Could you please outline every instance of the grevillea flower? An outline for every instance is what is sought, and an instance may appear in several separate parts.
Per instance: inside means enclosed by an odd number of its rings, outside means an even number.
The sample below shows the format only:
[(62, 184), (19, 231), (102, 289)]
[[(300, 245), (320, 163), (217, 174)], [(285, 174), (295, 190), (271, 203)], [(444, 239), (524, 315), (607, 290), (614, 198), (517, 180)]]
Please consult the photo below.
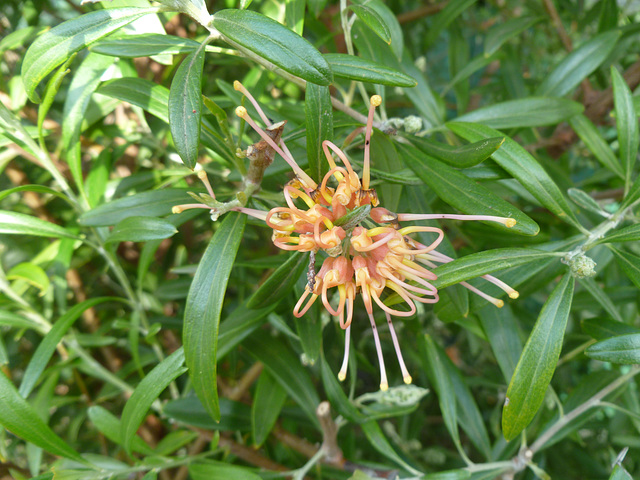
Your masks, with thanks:
[[(381, 207), (376, 193), (370, 184), (370, 143), (375, 108), (381, 104), (381, 96), (371, 96), (365, 135), (363, 169), (360, 177), (344, 152), (330, 141), (324, 141), (322, 146), (330, 169), (318, 184), (301, 169), (282, 140), (276, 141), (251, 118), (244, 107), (237, 107), (236, 114), (247, 122), (292, 168), (296, 177), (282, 189), (286, 206), (263, 211), (238, 206), (232, 209), (262, 220), (273, 230), (272, 241), (280, 249), (311, 253), (313, 259), (323, 251), (325, 257), (317, 274), (311, 273), (305, 290), (292, 311), (297, 318), (303, 316), (318, 299), (346, 332), (344, 358), (338, 377), (341, 381), (346, 378), (350, 341), (350, 330), (358, 295), (362, 299), (373, 333), (381, 374), (380, 389), (387, 390), (388, 384), (383, 356), (374, 315), (374, 307), (384, 312), (405, 383), (410, 384), (412, 379), (406, 368), (391, 317), (408, 317), (416, 314), (416, 303), (430, 304), (439, 301), (438, 290), (431, 284), (437, 277), (431, 270), (439, 263), (446, 263), (454, 260), (436, 250), (445, 235), (440, 228), (424, 226), (403, 226), (404, 222), (434, 219), (474, 220), (500, 222), (510, 228), (517, 222), (512, 218), (478, 215), (421, 214), (395, 213)], [(256, 109), (269, 132), (274, 128), (253, 96), (237, 81), (234, 86), (246, 96)], [(519, 297), (516, 291), (493, 276), (487, 275), (482, 277), (501, 288), (512, 298)], [(498, 307), (503, 307), (503, 301), (492, 297), (466, 282), (461, 284)], [(409, 235), (426, 231), (436, 236), (427, 246)], [(175, 207), (174, 213), (189, 208), (208, 208), (215, 215), (215, 208), (205, 204), (189, 204)], [(402, 309), (390, 307), (383, 299), (384, 294), (395, 294), (396, 302), (405, 305)], [(205, 173), (201, 171), (197, 174), (203, 181), (211, 198), (216, 199)]]

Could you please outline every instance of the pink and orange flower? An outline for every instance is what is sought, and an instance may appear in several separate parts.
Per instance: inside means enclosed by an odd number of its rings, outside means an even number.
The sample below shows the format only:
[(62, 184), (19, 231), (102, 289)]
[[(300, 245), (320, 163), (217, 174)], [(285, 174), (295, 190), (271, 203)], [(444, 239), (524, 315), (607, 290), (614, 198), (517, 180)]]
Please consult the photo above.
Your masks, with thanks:
[[(381, 207), (376, 193), (370, 184), (370, 142), (375, 108), (381, 104), (381, 97), (371, 96), (365, 135), (363, 169), (360, 177), (354, 170), (346, 154), (332, 142), (324, 141), (322, 146), (330, 168), (319, 185), (300, 168), (283, 141), (276, 142), (254, 122), (244, 107), (237, 107), (236, 114), (247, 122), (291, 167), (297, 177), (282, 189), (286, 205), (267, 211), (238, 207), (232, 209), (264, 221), (273, 230), (272, 241), (279, 249), (313, 253), (313, 258), (322, 252), (326, 255), (318, 272), (310, 275), (308, 285), (292, 311), (295, 316), (301, 318), (319, 298), (329, 314), (335, 317), (345, 332), (345, 347), (344, 358), (338, 377), (341, 381), (346, 378), (349, 354), (350, 332), (357, 295), (361, 297), (372, 328), (381, 373), (380, 388), (385, 391), (388, 387), (385, 365), (374, 315), (374, 306), (384, 311), (405, 384), (410, 384), (412, 379), (405, 365), (391, 317), (409, 317), (416, 313), (416, 303), (431, 304), (439, 300), (438, 292), (432, 283), (437, 277), (429, 269), (454, 260), (436, 250), (445, 235), (440, 228), (424, 226), (401, 226), (403, 222), (436, 219), (474, 220), (500, 222), (510, 228), (517, 222), (512, 218), (478, 215), (421, 214), (395, 213)], [(234, 86), (246, 96), (256, 109), (267, 128), (273, 126), (253, 96), (237, 81)], [(519, 297), (516, 291), (493, 276), (486, 274), (483, 278), (501, 288), (512, 298)], [(500, 308), (504, 301), (490, 296), (463, 281), (464, 286)], [(435, 233), (435, 238), (426, 246), (409, 235), (419, 232)], [(188, 208), (207, 208), (215, 214), (215, 208), (204, 203), (182, 205), (173, 208), (176, 213)], [(396, 303), (404, 304), (404, 309), (393, 308), (383, 299), (384, 293), (392, 295)], [(198, 173), (210, 196), (215, 200), (215, 196), (204, 171)]]

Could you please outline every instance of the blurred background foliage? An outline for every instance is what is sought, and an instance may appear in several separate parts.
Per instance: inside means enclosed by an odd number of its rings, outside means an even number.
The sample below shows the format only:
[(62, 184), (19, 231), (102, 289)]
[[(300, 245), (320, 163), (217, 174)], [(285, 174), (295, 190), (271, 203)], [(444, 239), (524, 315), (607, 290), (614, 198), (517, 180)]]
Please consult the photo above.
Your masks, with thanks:
[[(148, 0), (117, 0), (80, 4), (74, 0), (12, 1), (0, 5), (0, 366), (0, 478), (99, 478), (224, 479), (285, 478), (580, 479), (637, 478), (640, 474), (640, 407), (635, 364), (640, 363), (638, 308), (640, 280), (638, 148), (640, 4), (632, 0), (451, 1), (386, 1), (268, 0), (210, 2), (162, 1), (166, 8), (124, 25), (87, 13), (126, 7), (148, 8)], [(266, 210), (283, 204), (282, 187), (293, 176), (280, 156), (264, 173), (261, 189), (248, 200), (241, 195), (247, 161), (235, 154), (259, 139), (233, 112), (245, 101), (232, 85), (240, 79), (274, 121), (287, 120), (284, 138), (301, 167), (324, 170), (309, 145), (332, 136), (338, 146), (362, 123), (372, 93), (383, 97), (373, 139), (372, 172), (383, 206), (399, 212), (487, 213), (498, 198), (509, 202), (531, 230), (511, 232), (482, 224), (443, 220), (451, 254), (468, 261), (447, 275), (459, 282), (483, 258), (475, 276), (492, 272), (518, 289), (521, 296), (498, 309), (458, 286), (443, 288), (439, 303), (395, 324), (414, 387), (405, 387), (396, 364), (388, 359), (391, 390), (381, 393), (374, 341), (363, 310), (355, 315), (349, 376), (343, 385), (336, 380), (345, 338), (338, 324), (317, 304), (300, 320), (290, 313), (305, 287), (308, 255), (279, 252), (263, 222), (229, 213), (214, 222), (202, 209), (171, 215), (172, 206), (190, 201), (186, 192), (205, 192), (187, 165), (196, 158), (209, 175), (218, 201), (247, 200), (250, 207)], [(303, 54), (297, 70), (277, 55), (310, 48), (325, 54), (347, 54), (377, 63), (361, 71), (350, 64), (341, 73), (333, 57), (333, 79), (313, 71)], [(171, 95), (180, 87), (196, 95), (196, 129), (179, 139), (174, 134), (191, 118), (184, 104), (171, 108)], [(508, 136), (492, 158), (470, 159), (464, 144)], [(197, 65), (180, 73), (181, 60), (208, 42), (200, 79)], [(347, 153), (360, 165), (362, 136), (351, 138)], [(196, 349), (194, 342), (211, 334), (218, 339), (217, 350)], [(332, 116), (332, 133), (308, 127), (324, 114)], [(309, 101), (330, 94), (337, 102), (332, 112)], [(380, 329), (385, 357), (394, 358), (387, 326)], [(190, 333), (182, 329), (191, 309), (203, 313)], [(309, 40), (303, 44), (265, 19), (271, 18)], [(233, 10), (246, 8), (261, 15), (230, 21)], [(217, 289), (203, 301), (195, 299), (198, 292)], [(75, 29), (49, 30), (70, 20)], [(192, 367), (216, 368), (217, 378)], [(218, 396), (202, 401), (217, 386)]]

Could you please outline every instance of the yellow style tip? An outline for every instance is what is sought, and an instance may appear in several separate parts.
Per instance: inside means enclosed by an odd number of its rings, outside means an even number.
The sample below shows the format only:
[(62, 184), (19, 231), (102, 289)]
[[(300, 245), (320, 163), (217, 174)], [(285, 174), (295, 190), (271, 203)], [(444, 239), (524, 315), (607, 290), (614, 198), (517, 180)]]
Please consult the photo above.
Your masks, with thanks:
[(512, 218), (510, 218), (506, 220), (505, 225), (509, 228), (511, 228), (517, 224), (516, 220)]
[(346, 374), (344, 372), (340, 372), (338, 375), (338, 378), (340, 382), (344, 381), (346, 378)]
[(181, 206), (173, 206), (172, 208), (172, 212), (173, 214), (177, 214), (182, 213), (183, 210)]
[(519, 298), (519, 292), (514, 290), (514, 291), (509, 293), (509, 297), (512, 299), (516, 299)]
[(375, 107), (381, 106), (382, 100), (381, 96), (377, 95), (373, 95), (370, 99), (371, 104)]
[(199, 170), (196, 175), (197, 175), (198, 178), (202, 180), (203, 179), (207, 177), (207, 175), (205, 171), (203, 170)]
[(235, 109), (235, 113), (238, 117), (243, 118), (245, 118), (248, 114), (248, 113), (245, 107), (240, 106)]
[(406, 375), (403, 379), (405, 384), (410, 385), (412, 382), (412, 377), (410, 375)]
[(233, 86), (236, 91), (240, 91), (242, 88), (242, 83), (237, 80), (236, 79), (233, 83)]
[(502, 300), (497, 300), (496, 304), (495, 302), (496, 307), (501, 308), (504, 306), (504, 301)]
[(380, 390), (384, 392), (385, 391), (387, 391), (389, 387), (388, 384), (389, 383), (381, 383), (380, 386)]

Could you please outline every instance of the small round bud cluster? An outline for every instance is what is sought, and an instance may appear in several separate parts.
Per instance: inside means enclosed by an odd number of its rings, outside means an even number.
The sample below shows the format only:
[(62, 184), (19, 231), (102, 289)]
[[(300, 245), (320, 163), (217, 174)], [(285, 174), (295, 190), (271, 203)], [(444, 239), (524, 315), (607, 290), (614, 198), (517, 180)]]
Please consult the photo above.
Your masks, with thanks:
[(404, 130), (408, 133), (414, 134), (420, 131), (423, 127), (423, 122), (421, 118), (417, 116), (411, 115), (404, 118)]
[(595, 270), (596, 262), (588, 256), (581, 254), (569, 260), (568, 263), (570, 270), (571, 274), (576, 278), (580, 279), (585, 278), (589, 278), (595, 276), (596, 272)]

